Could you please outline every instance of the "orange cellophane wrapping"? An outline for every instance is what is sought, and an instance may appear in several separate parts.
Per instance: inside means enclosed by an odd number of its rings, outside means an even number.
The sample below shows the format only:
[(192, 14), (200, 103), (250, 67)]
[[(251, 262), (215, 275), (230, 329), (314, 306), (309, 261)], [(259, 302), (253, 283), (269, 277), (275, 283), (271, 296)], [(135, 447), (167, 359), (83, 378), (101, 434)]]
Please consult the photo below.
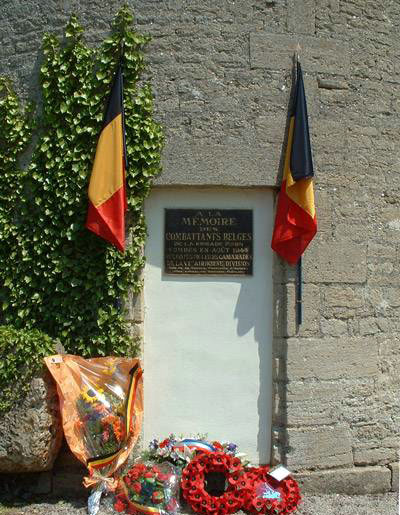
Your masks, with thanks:
[[(143, 386), (142, 373), (139, 360), (135, 358), (128, 358), (112, 357), (85, 359), (81, 357), (72, 355), (58, 355), (45, 358), (46, 364), (56, 382), (60, 403), (64, 434), (70, 449), (79, 460), (89, 467), (89, 477), (84, 478), (84, 486), (93, 487), (101, 481), (106, 481), (109, 490), (115, 489), (116, 483), (112, 477), (116, 470), (124, 464), (137, 440), (141, 431), (143, 415)], [(94, 389), (99, 388), (103, 390), (116, 388), (124, 394), (126, 434), (120, 448), (111, 459), (93, 461), (100, 456), (90, 455), (90, 450), (85, 443), (82, 430), (82, 425), (77, 407), (77, 402), (83, 390), (89, 386), (95, 385)]]

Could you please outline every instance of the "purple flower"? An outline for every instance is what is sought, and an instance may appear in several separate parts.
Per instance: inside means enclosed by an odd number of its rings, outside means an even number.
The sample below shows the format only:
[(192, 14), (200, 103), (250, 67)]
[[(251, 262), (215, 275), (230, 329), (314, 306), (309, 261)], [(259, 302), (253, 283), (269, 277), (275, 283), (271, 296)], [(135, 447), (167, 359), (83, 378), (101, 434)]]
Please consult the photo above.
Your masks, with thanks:
[(158, 441), (157, 439), (153, 439), (149, 444), (149, 448), (151, 451), (155, 451), (158, 447), (159, 446)]
[(227, 451), (233, 453), (236, 451), (237, 447), (237, 445), (233, 443), (229, 443), (227, 446)]

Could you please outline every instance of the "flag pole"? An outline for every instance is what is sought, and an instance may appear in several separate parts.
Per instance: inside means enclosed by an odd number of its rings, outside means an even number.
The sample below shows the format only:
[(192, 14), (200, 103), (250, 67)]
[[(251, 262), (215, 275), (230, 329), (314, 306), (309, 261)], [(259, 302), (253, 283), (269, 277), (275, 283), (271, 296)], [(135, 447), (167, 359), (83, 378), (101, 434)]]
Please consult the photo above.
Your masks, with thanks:
[[(297, 278), (296, 291), (296, 324), (298, 328), (302, 324), (303, 318), (303, 312), (302, 295), (303, 291), (302, 276), (302, 257), (300, 256), (296, 266), (296, 274)], [(300, 52), (301, 48), (298, 42), (295, 51), (296, 77), (297, 75), (297, 71), (298, 65), (300, 58)]]
[(302, 292), (302, 257), (300, 257), (297, 263), (296, 268), (297, 273), (296, 296), (296, 324), (298, 328), (302, 324), (303, 318)]

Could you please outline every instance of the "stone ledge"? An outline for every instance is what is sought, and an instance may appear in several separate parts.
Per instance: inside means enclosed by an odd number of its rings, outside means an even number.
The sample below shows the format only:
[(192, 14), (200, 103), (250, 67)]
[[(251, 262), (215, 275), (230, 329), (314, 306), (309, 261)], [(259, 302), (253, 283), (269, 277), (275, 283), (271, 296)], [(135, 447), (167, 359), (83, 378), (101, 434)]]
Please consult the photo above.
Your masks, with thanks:
[(391, 490), (391, 472), (389, 468), (385, 467), (359, 467), (353, 468), (326, 470), (315, 472), (305, 472), (294, 474), (294, 476), (299, 483), (303, 492), (309, 494), (324, 494), (333, 493), (351, 495), (374, 494), (388, 492)]

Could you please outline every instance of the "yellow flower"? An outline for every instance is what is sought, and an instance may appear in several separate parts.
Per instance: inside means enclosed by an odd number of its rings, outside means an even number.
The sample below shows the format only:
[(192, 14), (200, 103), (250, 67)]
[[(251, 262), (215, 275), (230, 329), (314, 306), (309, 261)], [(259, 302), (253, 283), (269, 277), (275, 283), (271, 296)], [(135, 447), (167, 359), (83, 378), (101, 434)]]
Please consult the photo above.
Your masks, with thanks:
[(124, 416), (125, 414), (125, 404), (123, 401), (116, 406), (116, 411), (118, 415)]
[(81, 397), (88, 403), (94, 403), (98, 401), (98, 395), (103, 393), (103, 390), (99, 388), (97, 389), (90, 387), (87, 384), (81, 392)]
[(114, 374), (116, 370), (116, 367), (115, 360), (108, 360), (110, 361), (105, 363), (106, 369), (104, 372), (105, 374), (110, 375), (110, 376)]

